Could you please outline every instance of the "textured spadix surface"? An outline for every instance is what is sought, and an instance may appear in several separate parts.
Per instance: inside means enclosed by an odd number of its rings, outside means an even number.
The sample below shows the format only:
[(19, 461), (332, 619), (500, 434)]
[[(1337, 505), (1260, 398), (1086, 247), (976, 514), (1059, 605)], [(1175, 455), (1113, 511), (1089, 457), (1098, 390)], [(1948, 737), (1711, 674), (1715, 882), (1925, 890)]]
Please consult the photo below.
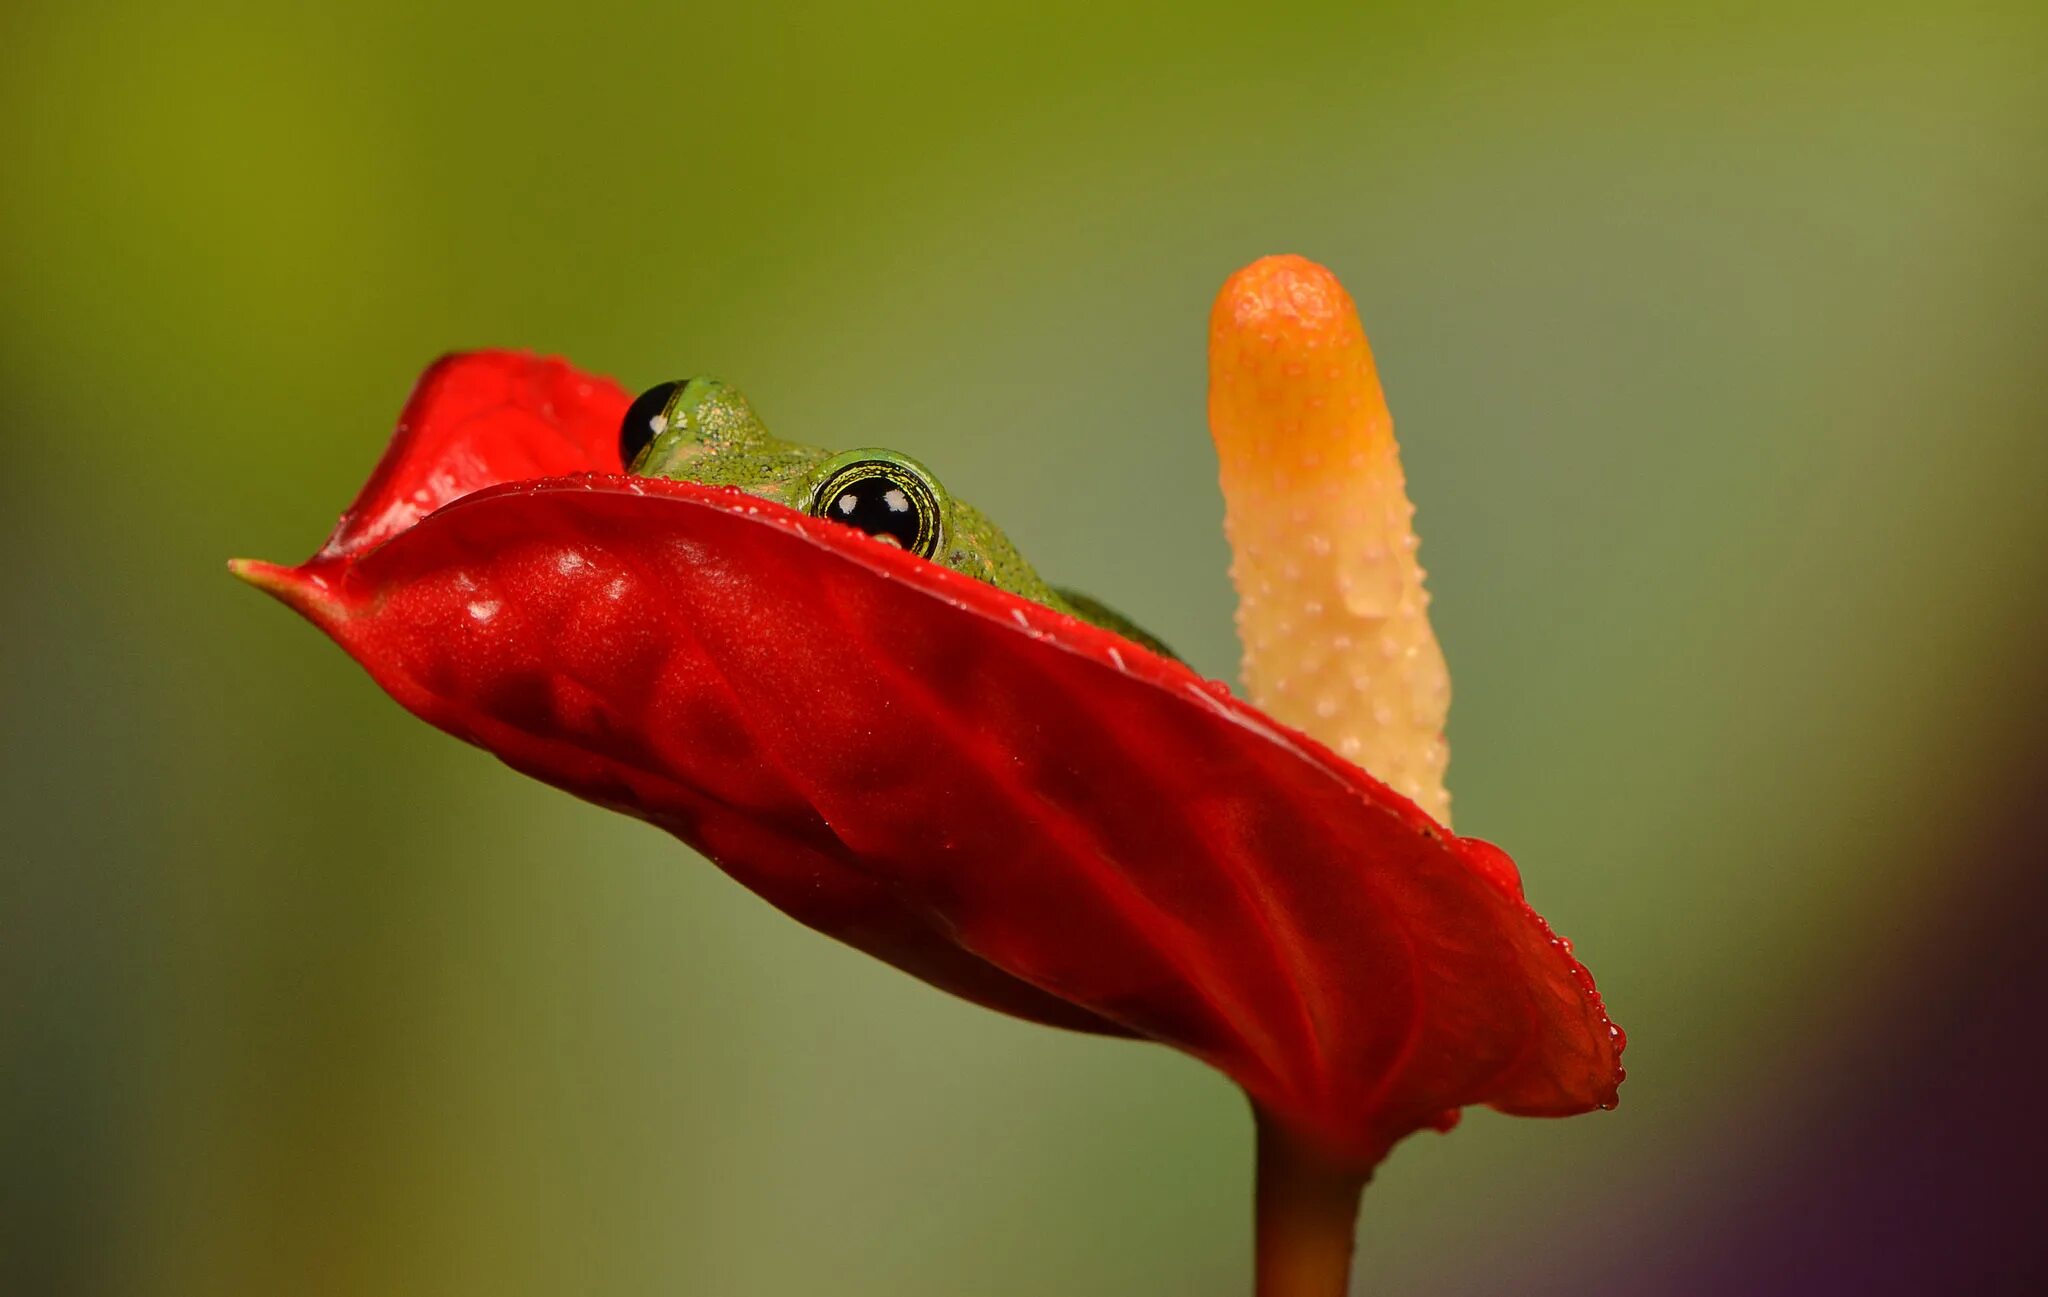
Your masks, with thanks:
[(1273, 715), (1316, 735), (1448, 824), (1446, 719), (1450, 696), (1448, 672), (1427, 613), (1428, 597), (1397, 443), (1370, 347), (1351, 298), (1332, 272), (1298, 255), (1263, 258), (1233, 275), (1215, 300), (1210, 327), (1210, 421), (1219, 456), (1247, 689), (1253, 701)]
[(1370, 1163), (1402, 1136), (1476, 1102), (1523, 1114), (1563, 1115), (1613, 1103), (1621, 1044), (1585, 971), (1524, 901), (1515, 867), (1498, 848), (1457, 836), (1356, 767), (1178, 665), (1125, 640), (881, 544), (732, 490), (621, 476), (613, 437), (626, 392), (557, 361), (489, 351), (448, 358), (423, 377), (385, 459), (321, 553), (296, 569), (243, 561), (236, 571), (306, 614), (418, 716), (552, 785), (663, 826), (790, 915), (952, 992), (1031, 1020), (1161, 1041), (1217, 1065), (1275, 1119), (1339, 1155)]

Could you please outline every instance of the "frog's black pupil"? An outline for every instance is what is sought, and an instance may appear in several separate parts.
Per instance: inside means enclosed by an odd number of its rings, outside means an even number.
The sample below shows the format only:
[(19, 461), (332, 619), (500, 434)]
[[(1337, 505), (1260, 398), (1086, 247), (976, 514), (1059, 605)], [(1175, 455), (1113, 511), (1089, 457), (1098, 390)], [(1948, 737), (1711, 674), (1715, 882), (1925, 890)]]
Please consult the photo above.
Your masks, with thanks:
[(904, 548), (919, 552), (919, 537), (927, 531), (919, 512), (919, 501), (905, 485), (887, 476), (878, 474), (854, 479), (834, 487), (823, 511), (825, 517), (857, 528), (871, 535), (891, 538)]
[(619, 443), (622, 466), (629, 468), (638, 456), (653, 440), (659, 430), (655, 422), (662, 417), (672, 395), (683, 384), (677, 381), (664, 383), (648, 389), (633, 401), (622, 421), (619, 437)]

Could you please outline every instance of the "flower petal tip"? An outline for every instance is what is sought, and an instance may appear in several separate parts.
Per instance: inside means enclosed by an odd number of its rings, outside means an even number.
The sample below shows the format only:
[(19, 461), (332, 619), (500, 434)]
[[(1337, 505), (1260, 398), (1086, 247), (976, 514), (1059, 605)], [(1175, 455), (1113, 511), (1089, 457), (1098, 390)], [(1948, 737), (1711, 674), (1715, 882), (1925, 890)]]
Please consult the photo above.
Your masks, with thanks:
[(324, 577), (303, 568), (288, 567), (260, 560), (238, 558), (228, 561), (228, 571), (238, 579), (273, 596), (319, 626), (327, 627), (339, 618), (341, 611), (339, 602)]

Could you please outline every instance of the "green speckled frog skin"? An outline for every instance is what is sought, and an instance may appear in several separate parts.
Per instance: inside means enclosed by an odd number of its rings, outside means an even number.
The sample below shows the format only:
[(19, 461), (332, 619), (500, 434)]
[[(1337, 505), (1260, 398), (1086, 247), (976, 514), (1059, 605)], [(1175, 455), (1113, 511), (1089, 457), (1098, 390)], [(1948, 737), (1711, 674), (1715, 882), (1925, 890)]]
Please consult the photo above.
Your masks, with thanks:
[(630, 472), (639, 475), (735, 487), (801, 512), (837, 521), (998, 588), (1120, 634), (1162, 654), (1173, 656), (1164, 644), (1120, 614), (1084, 594), (1046, 584), (999, 528), (972, 506), (949, 495), (930, 471), (911, 457), (885, 449), (865, 448), (836, 452), (783, 440), (768, 432), (740, 390), (715, 379), (701, 377), (658, 385), (637, 398), (621, 423), (621, 455)]

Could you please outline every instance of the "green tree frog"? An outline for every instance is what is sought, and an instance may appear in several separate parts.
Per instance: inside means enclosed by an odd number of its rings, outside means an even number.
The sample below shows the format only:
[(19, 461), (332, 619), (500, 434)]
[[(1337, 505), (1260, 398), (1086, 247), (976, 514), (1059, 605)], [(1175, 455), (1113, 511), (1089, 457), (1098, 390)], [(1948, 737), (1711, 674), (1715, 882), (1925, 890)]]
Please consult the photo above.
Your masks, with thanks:
[(711, 377), (661, 383), (638, 396), (621, 422), (621, 461), (636, 475), (735, 487), (795, 510), (838, 522), (990, 585), (1121, 635), (1165, 656), (1174, 656), (1164, 644), (1120, 614), (1087, 595), (1046, 583), (999, 528), (972, 506), (948, 494), (931, 471), (910, 456), (886, 449), (860, 448), (836, 452), (783, 440), (769, 432), (739, 389)]

